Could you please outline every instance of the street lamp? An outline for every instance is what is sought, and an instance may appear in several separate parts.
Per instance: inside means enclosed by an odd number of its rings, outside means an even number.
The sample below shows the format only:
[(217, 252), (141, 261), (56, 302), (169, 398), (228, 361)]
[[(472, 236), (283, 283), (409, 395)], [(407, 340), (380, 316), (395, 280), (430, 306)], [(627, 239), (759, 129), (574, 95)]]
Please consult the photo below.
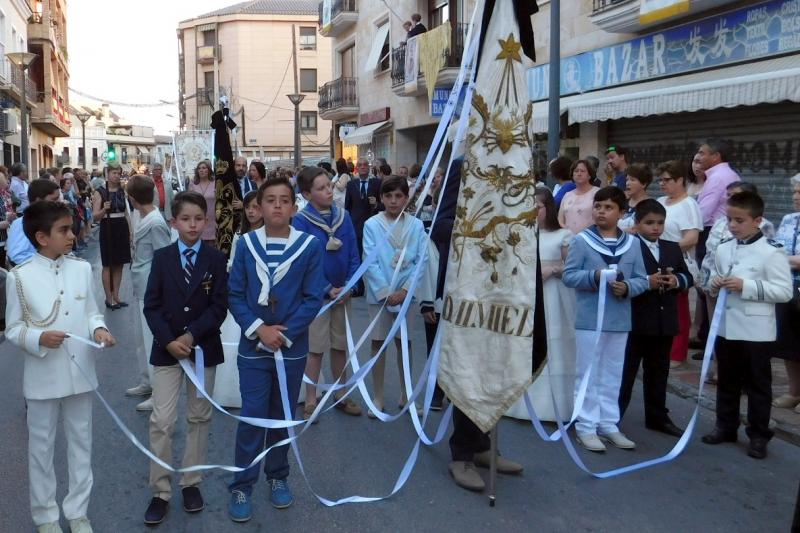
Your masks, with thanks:
[(294, 162), (295, 168), (299, 168), (301, 164), (300, 115), (300, 111), (299, 107), (301, 102), (304, 100), (306, 94), (296, 93), (286, 95), (294, 106)]
[(82, 129), (82, 146), (84, 158), (83, 165), (84, 169), (88, 167), (88, 162), (86, 149), (85, 136), (85, 123), (92, 115), (88, 113), (78, 113), (75, 115), (81, 123)]
[(29, 145), (27, 117), (26, 84), (27, 69), (36, 58), (36, 54), (28, 52), (13, 52), (5, 54), (11, 63), (22, 69), (21, 108), (21, 162), (29, 168)]

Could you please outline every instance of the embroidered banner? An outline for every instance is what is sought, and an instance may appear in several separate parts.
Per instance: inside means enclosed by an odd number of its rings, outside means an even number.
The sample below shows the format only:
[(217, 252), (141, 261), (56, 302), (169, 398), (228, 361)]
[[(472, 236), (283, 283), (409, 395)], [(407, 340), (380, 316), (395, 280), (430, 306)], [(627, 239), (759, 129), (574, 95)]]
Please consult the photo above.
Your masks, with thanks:
[(533, 381), (533, 343), (537, 256), (535, 187), (532, 172), (530, 128), (533, 104), (528, 100), (525, 76), (528, 60), (522, 53), (519, 32), (511, 2), (497, 2), (485, 36), (470, 115), (462, 177), (449, 257), (442, 315), (443, 336), (439, 374), (439, 382), (450, 400), (483, 431), (489, 431)]

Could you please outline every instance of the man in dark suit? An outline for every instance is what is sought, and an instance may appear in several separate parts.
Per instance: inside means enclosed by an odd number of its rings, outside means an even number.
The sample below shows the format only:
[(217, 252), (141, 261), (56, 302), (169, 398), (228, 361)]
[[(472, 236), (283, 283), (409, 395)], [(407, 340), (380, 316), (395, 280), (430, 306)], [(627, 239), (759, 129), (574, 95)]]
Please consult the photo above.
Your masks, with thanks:
[(670, 420), (666, 406), (666, 389), (669, 371), (669, 356), (673, 338), (678, 332), (677, 294), (692, 287), (694, 280), (688, 270), (678, 243), (659, 239), (663, 232), (666, 213), (665, 207), (654, 199), (646, 199), (636, 204), (635, 219), (643, 260), (650, 284), (649, 290), (632, 299), (632, 329), (628, 339), (619, 397), (620, 417), (622, 417), (630, 401), (633, 386), (641, 362), (643, 369), (643, 381), (645, 412), (645, 425), (649, 429), (680, 437), (683, 431)]
[(381, 180), (376, 177), (370, 177), (368, 160), (360, 158), (357, 164), (357, 179), (350, 180), (347, 185), (344, 207), (349, 213), (355, 229), (358, 245), (359, 253), (363, 253), (362, 240), (364, 222), (380, 210), (380, 194)]
[[(152, 388), (153, 411), (150, 420), (150, 447), (154, 454), (167, 463), (172, 463), (172, 435), (177, 417), (177, 405), (185, 374), (178, 362), (188, 358), (196, 363), (198, 377), (209, 395), (213, 393), (216, 366), (225, 360), (219, 331), (227, 313), (227, 261), (225, 255), (199, 239), (206, 221), (206, 199), (197, 192), (185, 191), (177, 194), (172, 204), (173, 226), (179, 233), (178, 241), (155, 252), (144, 298), (144, 315), (153, 336), (150, 364), (154, 366)], [(198, 398), (194, 384), (187, 383), (187, 425), (185, 455), (181, 464), (186, 467), (205, 463), (208, 431), (212, 410), (211, 404), (203, 397)], [(154, 525), (164, 520), (171, 495), (170, 472), (155, 463), (150, 464), (150, 485), (153, 495), (145, 515), (145, 524)], [(203, 510), (204, 504), (199, 488), (202, 477), (200, 471), (183, 474), (181, 481), (184, 511), (195, 512)]]
[(412, 25), (411, 29), (407, 32), (407, 39), (423, 33), (427, 32), (427, 28), (425, 26), (421, 21), (422, 16), (418, 13), (414, 13), (411, 17)]

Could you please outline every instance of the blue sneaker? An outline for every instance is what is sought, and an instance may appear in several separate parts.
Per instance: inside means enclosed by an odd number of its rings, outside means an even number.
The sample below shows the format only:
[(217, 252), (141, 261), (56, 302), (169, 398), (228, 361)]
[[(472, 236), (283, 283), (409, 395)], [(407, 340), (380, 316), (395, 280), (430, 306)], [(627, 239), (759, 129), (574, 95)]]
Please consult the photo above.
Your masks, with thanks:
[(282, 509), (287, 508), (293, 504), (293, 495), (285, 479), (271, 479), (269, 482), (271, 486), (270, 501), (273, 506), (278, 509)]
[(228, 505), (228, 510), (231, 520), (235, 522), (245, 522), (250, 520), (252, 516), (251, 497), (241, 490), (233, 490), (231, 493), (231, 498)]

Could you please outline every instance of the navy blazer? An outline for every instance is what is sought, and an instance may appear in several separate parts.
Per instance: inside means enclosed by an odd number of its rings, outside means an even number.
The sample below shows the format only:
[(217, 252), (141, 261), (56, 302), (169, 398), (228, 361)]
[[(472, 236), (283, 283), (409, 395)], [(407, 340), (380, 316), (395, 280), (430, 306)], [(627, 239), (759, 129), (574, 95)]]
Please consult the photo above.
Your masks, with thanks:
[[(220, 328), (227, 315), (227, 261), (225, 255), (208, 245), (202, 243), (194, 266), (192, 278), (188, 286), (185, 281), (178, 244), (174, 243), (155, 252), (144, 298), (144, 315), (154, 338), (149, 363), (155, 366), (169, 366), (177, 364), (177, 360), (167, 351), (166, 346), (187, 331), (193, 335), (195, 345), (200, 345), (204, 353), (204, 363), (206, 367), (215, 366), (225, 361), (220, 336)], [(194, 349), (190, 358), (194, 361)]]
[[(360, 185), (360, 179), (357, 174), (347, 183), (344, 207), (349, 212), (356, 234), (360, 249), (363, 232), (363, 227), (366, 220), (377, 213), (381, 209), (380, 198), (381, 179), (373, 177), (369, 178), (367, 186), (367, 198), (361, 198)], [(369, 198), (375, 198), (374, 204), (370, 203)]]
[(677, 289), (662, 291), (650, 289), (632, 299), (632, 333), (642, 335), (675, 336), (679, 331), (678, 318), (677, 295), (680, 291), (688, 290), (694, 283), (693, 277), (689, 272), (684, 259), (683, 253), (678, 243), (659, 239), (659, 260), (657, 261), (641, 238), (636, 237), (640, 242), (643, 261), (645, 269), (648, 275), (654, 274), (661, 269), (671, 267), (678, 280), (679, 285)]

